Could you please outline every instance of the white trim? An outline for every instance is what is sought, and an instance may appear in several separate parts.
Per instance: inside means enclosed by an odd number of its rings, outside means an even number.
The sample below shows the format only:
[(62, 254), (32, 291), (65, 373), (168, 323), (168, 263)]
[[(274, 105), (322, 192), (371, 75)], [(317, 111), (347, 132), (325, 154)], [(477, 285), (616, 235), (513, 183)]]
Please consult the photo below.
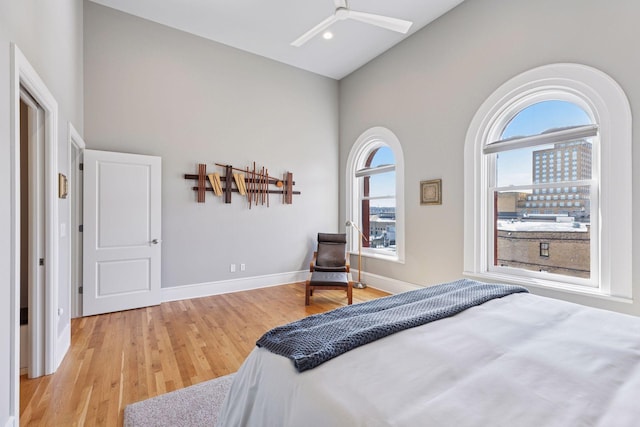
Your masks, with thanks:
[[(392, 294), (396, 294), (408, 291), (424, 288), (426, 286), (418, 285), (387, 277), (365, 272), (363, 271), (361, 276), (363, 281), (369, 287), (381, 290)], [(352, 275), (357, 276), (357, 270), (352, 270)]]
[[(362, 258), (366, 258), (377, 259), (399, 264), (404, 264), (404, 261), (398, 260), (396, 256), (391, 254), (383, 249), (375, 248), (363, 248), (362, 255), (361, 253)], [(358, 256), (357, 247), (355, 251), (349, 250), (349, 254), (354, 256)]]
[(12, 374), (9, 380), (10, 394), (10, 413), (15, 419), (14, 424), (19, 418), (19, 305), (20, 271), (19, 267), (20, 241), (20, 198), (20, 134), (19, 129), (20, 87), (21, 83), (45, 111), (45, 219), (46, 223), (45, 262), (45, 279), (47, 286), (44, 297), (46, 321), (44, 335), (45, 374), (54, 373), (56, 365), (56, 353), (58, 285), (58, 212), (57, 199), (58, 105), (49, 90), (17, 46), (11, 43), (11, 101), (10, 105), (11, 117), (11, 200), (11, 235), (10, 284), (13, 294), (13, 303), (11, 307), (10, 319), (12, 323), (12, 332), (10, 345)]
[[(593, 180), (589, 179), (583, 179), (585, 180), (567, 181), (547, 182), (547, 183), (519, 185), (512, 185), (497, 187), (488, 187), (493, 191), (517, 191), (529, 189), (545, 189), (561, 187), (574, 187), (589, 186), (593, 184)], [(547, 194), (551, 195), (552, 193)]]
[(65, 327), (61, 334), (58, 335), (56, 347), (56, 370), (58, 366), (59, 367), (71, 345), (71, 323), (69, 322)]
[(599, 291), (598, 289), (585, 286), (567, 284), (536, 278), (531, 278), (515, 277), (510, 274), (503, 274), (492, 272), (483, 274), (465, 274), (465, 276), (475, 280), (496, 283), (508, 283), (525, 286), (533, 293), (538, 293), (535, 289), (544, 290), (557, 291), (570, 294), (591, 297), (611, 302), (629, 304), (633, 303), (632, 299), (628, 298), (606, 295)]
[[(26, 162), (28, 166), (27, 174), (28, 178), (29, 208), (27, 212), (20, 212), (20, 219), (28, 218), (29, 236), (27, 246), (29, 250), (27, 255), (29, 262), (28, 304), (27, 351), (27, 368), (29, 377), (34, 378), (44, 375), (43, 339), (45, 324), (45, 297), (46, 291), (42, 290), (46, 282), (46, 277), (42, 268), (34, 260), (45, 257), (45, 237), (46, 229), (44, 215), (46, 210), (44, 204), (44, 154), (45, 150), (44, 113), (42, 108), (27, 91), (20, 88), (20, 102), (27, 106), (27, 116), (29, 139), (28, 158)], [(20, 168), (24, 159), (20, 158)], [(20, 179), (20, 185), (24, 184)]]
[[(19, 127), (19, 100), (17, 111), (15, 107), (15, 102), (11, 102), (10, 109), (11, 116), (10, 121), (11, 130), (10, 141), (10, 162), (12, 170), (10, 174), (11, 183), (10, 206), (10, 258), (9, 262), (10, 274), (10, 282), (9, 282), (11, 298), (9, 318), (10, 318), (10, 366), (9, 389), (10, 395), (9, 410), (10, 417), (6, 426), (18, 424), (20, 408), (19, 403), (20, 347), (20, 320), (20, 257), (20, 217), (17, 210), (20, 205), (20, 190), (19, 162), (20, 152), (19, 145), (14, 144)], [(11, 67), (11, 82), (19, 78), (19, 73), (16, 68), (12, 52)], [(20, 91), (15, 91), (12, 83), (10, 96), (13, 101)]]
[[(69, 194), (70, 200), (67, 219), (68, 227), (69, 279), (68, 285), (69, 295), (70, 318), (79, 317), (82, 315), (81, 304), (82, 306), (82, 298), (76, 288), (77, 284), (72, 282), (74, 275), (73, 271), (78, 272), (78, 259), (74, 258), (75, 251), (73, 250), (74, 244), (81, 249), (82, 237), (78, 232), (78, 225), (82, 224), (82, 218), (79, 218), (81, 210), (82, 203), (78, 201), (78, 195), (82, 193), (82, 188), (78, 180), (80, 173), (77, 167), (77, 162), (72, 162), (72, 153), (77, 150), (80, 158), (86, 147), (85, 141), (70, 121), (68, 124), (68, 137), (67, 158), (69, 186)], [(74, 208), (76, 211), (76, 221), (74, 221)], [(79, 274), (78, 280), (82, 281), (82, 276)], [(70, 169), (76, 165), (74, 170)]]
[(244, 278), (179, 286), (169, 287), (165, 287), (161, 289), (161, 301), (164, 302), (204, 297), (208, 296), (276, 286), (289, 283), (303, 282), (307, 280), (309, 271), (295, 271), (290, 272)]
[[(256, 289), (278, 286), (289, 283), (297, 283), (306, 281), (309, 275), (307, 270), (291, 272), (220, 281), (162, 288), (162, 302), (166, 302), (197, 298)], [(362, 271), (362, 277), (367, 286), (393, 294), (422, 288), (423, 286), (410, 283)], [(358, 269), (351, 269), (352, 277), (357, 277)]]
[(565, 141), (569, 141), (596, 136), (598, 132), (598, 127), (595, 123), (591, 125), (584, 125), (562, 130), (552, 131), (526, 137), (512, 138), (491, 142), (485, 145), (483, 149), (484, 154), (496, 153), (504, 151), (550, 144)]
[(71, 122), (68, 122), (68, 140), (69, 144), (74, 144), (79, 148), (84, 150), (86, 147), (86, 145), (81, 135), (80, 134), (76, 129)]
[(395, 171), (395, 164), (387, 164), (374, 167), (367, 167), (360, 169), (355, 172), (355, 177), (362, 177), (375, 175), (385, 173), (391, 172)]
[[(600, 288), (600, 294), (615, 296), (623, 300), (631, 298), (632, 286), (631, 276), (632, 224), (632, 163), (631, 112), (627, 98), (622, 89), (611, 77), (594, 68), (577, 64), (552, 64), (529, 70), (511, 79), (495, 91), (481, 106), (470, 124), (465, 141), (464, 182), (465, 203), (464, 216), (464, 274), (474, 277), (490, 279), (487, 262), (488, 200), (483, 196), (490, 183), (486, 171), (489, 166), (481, 154), (485, 142), (497, 140), (504, 126), (522, 109), (537, 102), (549, 99), (551, 93), (555, 99), (570, 101), (584, 109), (600, 127), (600, 170), (595, 169), (598, 165), (594, 164), (594, 176), (601, 176), (599, 198), (600, 217), (604, 220), (599, 225), (599, 252), (592, 252), (593, 264), (600, 267), (599, 273), (592, 271)], [(530, 280), (530, 286), (540, 286), (535, 280)], [(560, 283), (555, 289), (564, 290)]]
[(7, 421), (5, 425), (5, 427), (18, 427), (18, 422), (16, 417), (12, 416), (10, 416)]
[[(406, 238), (405, 233), (404, 202), (404, 155), (399, 139), (392, 131), (384, 127), (372, 127), (361, 134), (352, 147), (346, 163), (346, 218), (357, 224), (361, 223), (360, 205), (358, 195), (358, 181), (355, 177), (355, 173), (365, 167), (366, 156), (374, 149), (386, 145), (393, 151), (395, 159), (396, 203), (395, 213), (396, 219), (396, 252), (395, 256), (375, 257), (381, 259), (385, 259), (403, 263), (405, 255), (404, 251)], [(357, 251), (358, 234), (353, 226), (347, 233), (349, 237), (349, 252)], [(363, 253), (367, 252), (365, 247)]]
[[(398, 294), (404, 292), (415, 290), (437, 285), (438, 284), (426, 285), (419, 285), (387, 277), (365, 272), (363, 270), (362, 275), (363, 282), (367, 283), (368, 287), (376, 289), (393, 294)], [(588, 290), (564, 289), (560, 292), (565, 292), (573, 294), (579, 297), (595, 298), (609, 303), (606, 309), (622, 312), (629, 312), (625, 308), (630, 307), (633, 302), (631, 299), (607, 296)], [(537, 283), (534, 285), (528, 284), (529, 291), (533, 294), (549, 297), (554, 297), (554, 292), (558, 292), (558, 288), (553, 288), (546, 286), (542, 283)], [(504, 277), (496, 276), (470, 277), (470, 278), (487, 282), (500, 283), (505, 283)], [(352, 276), (357, 276), (357, 270), (351, 269)]]

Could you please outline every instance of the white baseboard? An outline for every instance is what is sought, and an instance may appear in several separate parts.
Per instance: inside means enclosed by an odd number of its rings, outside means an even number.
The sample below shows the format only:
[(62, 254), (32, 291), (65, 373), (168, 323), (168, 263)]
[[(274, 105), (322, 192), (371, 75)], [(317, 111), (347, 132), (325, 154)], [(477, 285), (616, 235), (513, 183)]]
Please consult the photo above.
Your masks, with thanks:
[(57, 370), (68, 351), (70, 347), (71, 341), (71, 326), (69, 322), (64, 329), (63, 332), (58, 335), (56, 345), (55, 366), (54, 370)]
[[(418, 285), (370, 273), (362, 272), (361, 275), (362, 280), (367, 286), (387, 292), (391, 294), (396, 294), (412, 290), (419, 289), (423, 287)], [(352, 277), (357, 279), (357, 270), (352, 270)]]
[[(173, 301), (210, 296), (241, 291), (263, 288), (290, 283), (301, 282), (306, 281), (309, 273), (307, 270), (244, 278), (204, 283), (162, 288), (161, 293), (163, 302)], [(370, 273), (363, 272), (361, 275), (363, 281), (367, 286), (393, 294), (421, 288), (421, 286), (382, 276)], [(352, 277), (357, 278), (357, 270), (352, 270)]]
[(13, 417), (9, 417), (5, 425), (5, 427), (18, 427), (17, 420), (17, 418), (12, 416)]
[(282, 273), (220, 281), (163, 288), (161, 289), (162, 301), (164, 302), (203, 297), (234, 292), (249, 290), (305, 281), (308, 276), (308, 271), (297, 271), (293, 272)]

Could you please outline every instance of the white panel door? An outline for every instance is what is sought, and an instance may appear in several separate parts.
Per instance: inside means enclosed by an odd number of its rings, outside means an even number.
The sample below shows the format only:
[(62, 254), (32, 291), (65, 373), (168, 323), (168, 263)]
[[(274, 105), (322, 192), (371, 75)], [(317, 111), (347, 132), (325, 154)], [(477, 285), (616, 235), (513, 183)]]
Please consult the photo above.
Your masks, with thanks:
[(90, 150), (84, 150), (84, 182), (83, 283), (83, 316), (160, 304), (161, 244), (161, 157)]

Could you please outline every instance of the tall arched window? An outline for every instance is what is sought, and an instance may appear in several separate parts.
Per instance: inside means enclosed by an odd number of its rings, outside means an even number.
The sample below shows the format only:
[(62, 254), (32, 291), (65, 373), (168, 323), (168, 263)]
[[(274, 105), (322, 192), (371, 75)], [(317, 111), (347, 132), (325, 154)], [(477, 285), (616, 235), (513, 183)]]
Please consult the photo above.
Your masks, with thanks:
[(465, 273), (481, 278), (629, 298), (631, 293), (631, 117), (628, 102), (622, 90), (611, 78), (592, 68), (574, 64), (554, 64), (525, 72), (504, 84), (483, 104), (470, 125), (465, 147)]
[[(361, 135), (352, 148), (347, 163), (347, 218), (359, 227), (363, 233), (362, 246), (364, 255), (394, 260), (403, 260), (404, 244), (404, 205), (403, 164), (402, 149), (396, 136), (386, 128), (376, 127), (368, 130)], [(347, 230), (350, 235), (350, 249), (353, 253), (357, 250), (358, 236), (357, 230)]]

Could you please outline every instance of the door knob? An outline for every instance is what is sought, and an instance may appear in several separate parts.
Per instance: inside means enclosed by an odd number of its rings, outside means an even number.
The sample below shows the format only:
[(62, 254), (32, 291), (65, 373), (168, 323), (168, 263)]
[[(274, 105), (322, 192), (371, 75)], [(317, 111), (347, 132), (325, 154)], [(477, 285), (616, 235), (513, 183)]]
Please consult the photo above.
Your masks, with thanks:
[(158, 239), (154, 239), (150, 242), (155, 245), (159, 243), (160, 241)]

